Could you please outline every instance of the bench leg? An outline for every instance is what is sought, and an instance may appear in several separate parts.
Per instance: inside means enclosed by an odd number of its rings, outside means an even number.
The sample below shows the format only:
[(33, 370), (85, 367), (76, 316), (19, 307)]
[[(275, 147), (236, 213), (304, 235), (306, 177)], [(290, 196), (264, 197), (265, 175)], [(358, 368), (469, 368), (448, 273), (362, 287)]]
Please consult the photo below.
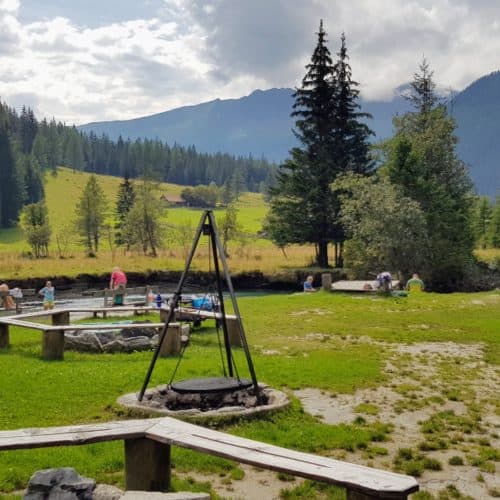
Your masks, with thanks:
[(226, 318), (226, 322), (228, 334), (229, 343), (231, 347), (242, 347), (241, 330), (239, 321), (235, 318)]
[(55, 325), (66, 325), (70, 324), (70, 312), (68, 311), (63, 311), (65, 312), (56, 313), (52, 315), (52, 324)]
[(7, 348), (10, 346), (9, 333), (9, 325), (7, 324), (0, 324), (0, 348)]
[(160, 443), (149, 439), (140, 438), (125, 440), (125, 487), (127, 491), (167, 491), (170, 486), (170, 445)]
[(64, 331), (42, 331), (42, 359), (47, 360), (63, 360), (64, 356)]
[(181, 350), (181, 338), (182, 334), (181, 329), (181, 325), (177, 323), (169, 325), (164, 340), (160, 349), (159, 356), (162, 357), (166, 357), (180, 354)]

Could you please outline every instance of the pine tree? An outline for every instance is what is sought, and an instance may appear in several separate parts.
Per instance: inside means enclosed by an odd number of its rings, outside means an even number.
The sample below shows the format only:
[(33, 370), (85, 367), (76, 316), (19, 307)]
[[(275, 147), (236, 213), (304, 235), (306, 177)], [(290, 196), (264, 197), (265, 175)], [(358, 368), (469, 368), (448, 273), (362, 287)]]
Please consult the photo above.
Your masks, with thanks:
[(475, 243), (476, 246), (484, 249), (489, 245), (489, 228), (493, 211), (492, 205), (488, 196), (480, 196), (475, 201), (473, 209), (473, 217), (472, 221)]
[(75, 226), (90, 257), (95, 256), (98, 250), (101, 235), (103, 227), (107, 204), (104, 192), (99, 184), (97, 177), (91, 174), (75, 210), (76, 216)]
[(20, 211), (22, 207), (24, 199), (24, 191), (21, 177), (16, 166), (8, 129), (7, 113), (0, 103), (0, 227), (4, 228), (13, 226), (17, 223)]
[[(369, 116), (359, 112), (357, 84), (351, 78), (351, 71), (348, 61), (344, 34), (341, 38), (341, 48), (338, 54), (338, 60), (334, 66), (326, 42), (326, 35), (321, 21), (317, 35), (318, 40), (301, 87), (296, 90), (292, 116), (296, 117), (294, 134), (302, 146), (291, 150), (291, 158), (282, 165), (277, 175), (276, 186), (270, 190), (271, 206), (265, 229), (273, 241), (283, 248), (285, 243), (314, 243), (316, 251), (316, 263), (324, 268), (328, 266), (328, 243), (335, 242), (341, 246), (344, 239), (344, 233), (339, 217), (340, 203), (337, 195), (330, 186), (340, 174), (350, 171), (365, 173), (371, 169), (367, 139), (371, 132), (360, 120)], [(335, 266), (342, 266), (342, 255), (337, 252)]]
[(24, 203), (29, 204), (36, 203), (44, 199), (44, 194), (43, 175), (37, 160), (33, 155), (25, 154), (18, 154), (17, 161), (19, 175), (22, 177), (22, 181), (24, 185)]
[(489, 235), (489, 243), (495, 248), (500, 248), (500, 194), (496, 199), (496, 203), (493, 209), (489, 226), (488, 237)]
[(122, 233), (126, 218), (135, 201), (135, 191), (133, 186), (129, 179), (128, 173), (126, 172), (123, 180), (118, 189), (116, 208), (115, 210), (117, 221), (115, 225), (115, 243), (118, 245), (122, 245), (126, 243)]
[(420, 67), (421, 74), (415, 76), (411, 93), (408, 97), (414, 106), (415, 110), (393, 120), (397, 134), (386, 144), (387, 158), (385, 169), (391, 181), (402, 187), (403, 195), (417, 201), (425, 215), (427, 228), (429, 235), (427, 248), (420, 249), (426, 256), (425, 274), (435, 289), (450, 290), (459, 286), (464, 276), (465, 269), (471, 261), (473, 244), (473, 237), (471, 225), (472, 184), (463, 163), (457, 157), (455, 149), (457, 140), (455, 134), (456, 125), (452, 117), (448, 116), (446, 108), (435, 93), (435, 85), (432, 79), (433, 75), (424, 59)]
[(23, 106), (20, 118), (20, 131), (19, 131), (21, 143), (21, 151), (26, 154), (31, 153), (32, 148), (35, 137), (37, 132), (38, 124), (33, 112), (30, 108), (27, 109)]
[(48, 254), (48, 248), (50, 240), (51, 232), (48, 219), (48, 211), (46, 205), (42, 202), (25, 205), (23, 213), (23, 227), (26, 233), (28, 242), (32, 248), (35, 258), (46, 257)]
[(162, 241), (164, 236), (164, 227), (161, 221), (165, 213), (164, 207), (156, 194), (156, 186), (149, 180), (145, 180), (137, 185), (134, 204), (128, 213), (122, 230), (123, 238), (128, 245), (140, 247), (145, 255), (149, 251), (152, 256), (156, 257), (158, 248), (162, 245)]

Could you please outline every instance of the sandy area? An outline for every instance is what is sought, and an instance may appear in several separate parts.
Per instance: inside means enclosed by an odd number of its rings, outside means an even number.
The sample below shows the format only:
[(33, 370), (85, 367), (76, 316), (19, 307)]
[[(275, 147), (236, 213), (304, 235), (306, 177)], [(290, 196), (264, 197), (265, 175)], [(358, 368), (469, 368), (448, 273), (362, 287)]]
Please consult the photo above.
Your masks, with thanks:
[[(389, 441), (378, 444), (385, 448), (389, 454), (382, 456), (368, 457), (366, 452), (345, 453), (344, 460), (387, 469), (394, 469), (394, 460), (400, 448), (409, 448), (427, 457), (439, 460), (443, 470), (435, 471), (425, 470), (418, 480), (422, 489), (434, 493), (452, 484), (463, 494), (475, 499), (496, 498), (495, 490), (500, 493), (500, 474), (494, 469), (500, 466), (491, 459), (487, 464), (472, 466), (469, 457), (478, 455), (480, 449), (496, 448), (498, 454), (500, 443), (500, 416), (497, 405), (500, 385), (499, 371), (484, 363), (484, 347), (480, 344), (459, 344), (449, 343), (421, 343), (394, 347), (385, 367), (388, 382), (373, 389), (362, 389), (351, 395), (332, 395), (316, 389), (297, 390), (295, 394), (301, 401), (305, 410), (329, 424), (350, 423), (360, 415), (367, 421), (378, 421), (395, 425)], [(447, 435), (456, 434), (456, 443), (452, 442), (447, 449), (427, 451), (419, 450), (419, 445), (429, 440), (429, 434), (423, 433), (421, 424), (434, 415), (446, 411), (466, 419), (480, 413), (480, 424), (476, 430), (464, 432), (456, 428)], [(377, 411), (376, 415), (362, 414), (359, 407), (362, 403)], [(463, 458), (464, 465), (452, 466), (447, 461), (453, 456)]]
[[(384, 370), (388, 380), (376, 388), (359, 390), (353, 394), (332, 394), (312, 388), (295, 391), (305, 410), (328, 424), (350, 423), (360, 415), (368, 422), (392, 423), (394, 427), (388, 441), (374, 444), (386, 449), (387, 455), (369, 455), (366, 451), (348, 452), (337, 450), (332, 455), (347, 461), (389, 470), (395, 470), (394, 460), (400, 448), (409, 448), (426, 457), (439, 460), (443, 470), (425, 470), (418, 480), (421, 488), (434, 494), (452, 484), (464, 495), (475, 500), (495, 498), (495, 490), (500, 491), (500, 474), (494, 469), (500, 467), (499, 461), (489, 460), (486, 465), (470, 465), (470, 458), (478, 455), (480, 449), (500, 449), (500, 409), (498, 405), (500, 381), (500, 371), (484, 362), (484, 348), (482, 344), (431, 343), (401, 344), (397, 345), (380, 342), (380, 347), (389, 353)], [(302, 480), (297, 478), (291, 482), (281, 480), (276, 473), (242, 465), (245, 475), (241, 481), (215, 475), (188, 474), (198, 481), (210, 481), (218, 494), (224, 499), (267, 500), (279, 499), (280, 489), (296, 487)], [(475, 430), (464, 432), (456, 428), (446, 435), (452, 441), (446, 449), (423, 451), (418, 446), (430, 438), (422, 430), (422, 423), (444, 411), (467, 420), (480, 413), (480, 425)], [(376, 409), (376, 414), (361, 413), (358, 406), (363, 404)], [(465, 465), (453, 466), (448, 463), (449, 458), (459, 456)], [(375, 343), (371, 338), (347, 338), (343, 341)], [(427, 325), (415, 325), (417, 329)]]

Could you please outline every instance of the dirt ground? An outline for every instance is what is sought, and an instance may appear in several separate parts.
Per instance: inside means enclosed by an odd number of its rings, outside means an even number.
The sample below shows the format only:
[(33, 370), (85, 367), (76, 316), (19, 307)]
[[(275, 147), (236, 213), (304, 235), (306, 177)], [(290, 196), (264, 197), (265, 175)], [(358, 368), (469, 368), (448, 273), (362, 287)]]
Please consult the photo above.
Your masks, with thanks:
[[(496, 472), (500, 451), (499, 371), (484, 362), (484, 346), (479, 344), (432, 343), (398, 345), (393, 348), (384, 370), (387, 377), (387, 383), (376, 388), (360, 390), (351, 395), (340, 394), (335, 396), (315, 389), (296, 390), (295, 394), (301, 401), (305, 410), (330, 424), (349, 423), (361, 415), (366, 420), (394, 424), (389, 441), (380, 443), (381, 453), (359, 452), (338, 454), (339, 458), (366, 465), (387, 469), (395, 468), (400, 449), (412, 450), (413, 456), (421, 455), (422, 459), (431, 458), (439, 462), (441, 470), (425, 470), (417, 479), (422, 489), (434, 494), (452, 484), (462, 494), (475, 500), (500, 497), (500, 475)], [(406, 450), (403, 458), (410, 459)]]
[[(332, 394), (312, 388), (295, 391), (305, 410), (328, 424), (351, 423), (360, 416), (368, 422), (390, 423), (394, 427), (387, 440), (362, 451), (350, 452), (338, 450), (332, 453), (335, 458), (388, 470), (397, 470), (404, 473), (414, 472), (422, 490), (435, 494), (447, 489), (453, 498), (489, 499), (500, 496), (500, 475), (497, 471), (500, 455), (500, 371), (484, 362), (484, 346), (480, 344), (433, 343), (401, 344), (380, 343), (382, 348), (389, 353), (384, 370), (387, 381), (376, 388), (360, 390), (353, 394)], [(211, 481), (218, 494), (227, 499), (266, 500), (278, 499), (280, 490), (300, 484), (300, 478), (291, 482), (281, 481), (276, 473), (242, 465), (245, 475), (243, 479), (229, 481), (222, 477), (201, 475), (193, 478), (202, 481)], [(370, 339), (356, 338), (356, 342), (375, 342)], [(414, 328), (425, 328), (424, 324)]]

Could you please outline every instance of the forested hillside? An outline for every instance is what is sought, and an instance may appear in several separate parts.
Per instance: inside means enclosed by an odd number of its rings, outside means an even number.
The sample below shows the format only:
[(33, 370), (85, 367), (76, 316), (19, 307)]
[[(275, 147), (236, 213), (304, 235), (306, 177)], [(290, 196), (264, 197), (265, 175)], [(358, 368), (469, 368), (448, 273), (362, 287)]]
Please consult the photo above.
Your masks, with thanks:
[(257, 159), (220, 153), (209, 154), (197, 152), (194, 147), (183, 147), (176, 144), (170, 145), (158, 139), (112, 140), (105, 134), (98, 136), (94, 132), (86, 133), (52, 120), (37, 121), (31, 109), (23, 108), (21, 113), (0, 102), (0, 227), (9, 227), (17, 223), (19, 213), (23, 205), (40, 201), (44, 195), (42, 182), (44, 173), (51, 172), (55, 175), (57, 166), (62, 165), (81, 171), (134, 178), (145, 174), (157, 180), (185, 185), (207, 184), (214, 183), (219, 186), (229, 181), (237, 182), (241, 190), (256, 191), (262, 190), (274, 178), (275, 166), (264, 159)]

